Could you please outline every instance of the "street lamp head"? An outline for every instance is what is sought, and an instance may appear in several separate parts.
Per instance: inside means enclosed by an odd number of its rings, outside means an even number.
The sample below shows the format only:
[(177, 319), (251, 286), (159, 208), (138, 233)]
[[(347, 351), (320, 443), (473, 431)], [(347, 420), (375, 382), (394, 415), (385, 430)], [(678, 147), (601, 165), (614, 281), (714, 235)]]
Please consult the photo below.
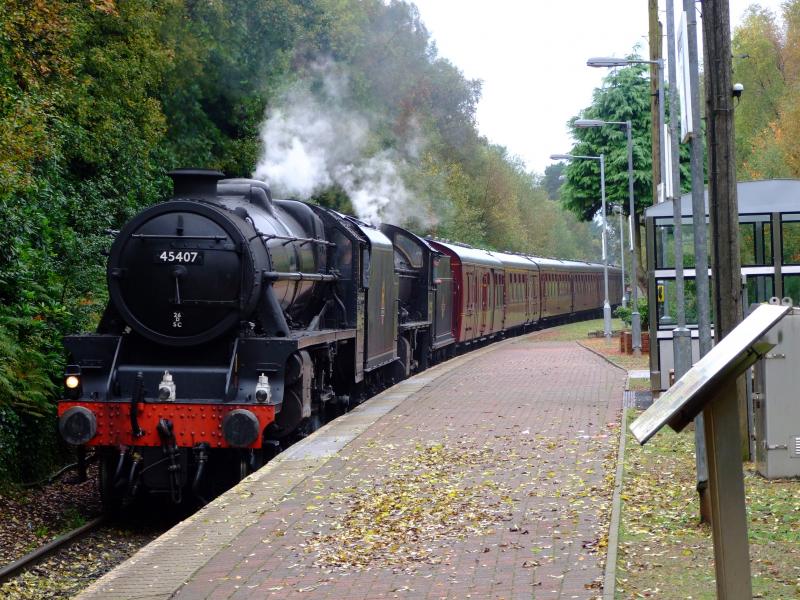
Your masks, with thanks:
[(605, 57), (594, 57), (588, 59), (586, 65), (592, 67), (601, 67), (605, 68), (614, 67), (621, 67), (629, 65), (631, 61), (625, 58)]
[(553, 154), (549, 156), (551, 160), (572, 160), (573, 156), (569, 154)]
[(584, 128), (599, 127), (607, 124), (607, 122), (602, 120), (596, 119), (579, 119), (573, 122), (575, 127), (580, 128)]

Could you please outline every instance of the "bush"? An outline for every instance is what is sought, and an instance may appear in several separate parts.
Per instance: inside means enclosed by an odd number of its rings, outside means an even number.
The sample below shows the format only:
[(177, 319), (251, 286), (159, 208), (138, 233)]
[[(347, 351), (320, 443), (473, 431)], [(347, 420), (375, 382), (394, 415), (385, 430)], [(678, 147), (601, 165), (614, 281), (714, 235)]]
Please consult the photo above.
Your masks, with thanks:
[(0, 483), (18, 479), (19, 474), (18, 461), (18, 444), (20, 425), (20, 417), (11, 408), (0, 406)]
[[(647, 298), (643, 296), (638, 298), (638, 304), (640, 316), (640, 320), (642, 331), (647, 331), (649, 328), (649, 307)], [(622, 320), (627, 327), (631, 327), (632, 315), (632, 309), (630, 305), (626, 307), (618, 306), (614, 312), (614, 316)]]

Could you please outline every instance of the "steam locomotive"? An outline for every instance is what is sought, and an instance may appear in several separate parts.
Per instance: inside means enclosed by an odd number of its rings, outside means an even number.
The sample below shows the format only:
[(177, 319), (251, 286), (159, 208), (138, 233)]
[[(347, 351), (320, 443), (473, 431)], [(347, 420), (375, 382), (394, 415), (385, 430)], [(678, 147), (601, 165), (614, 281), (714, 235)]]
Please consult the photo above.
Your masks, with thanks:
[[(470, 347), (559, 320), (593, 315), (603, 308), (602, 266), (480, 250), (457, 244), (423, 238), (389, 223), (377, 228), (332, 210), (298, 201), (273, 199), (267, 184), (251, 179), (224, 179), (220, 172), (197, 169), (173, 170), (174, 198), (141, 211), (119, 231), (109, 253), (107, 272), (109, 301), (96, 332), (65, 338), (69, 359), (58, 409), (60, 434), (67, 443), (84, 449), (92, 447), (98, 459), (101, 497), (108, 508), (118, 507), (124, 499), (143, 493), (168, 494), (173, 502), (205, 497), (227, 487), (258, 467), (291, 438), (306, 435), (334, 416), (382, 388)], [(618, 269), (610, 270), (610, 297), (621, 297)]]

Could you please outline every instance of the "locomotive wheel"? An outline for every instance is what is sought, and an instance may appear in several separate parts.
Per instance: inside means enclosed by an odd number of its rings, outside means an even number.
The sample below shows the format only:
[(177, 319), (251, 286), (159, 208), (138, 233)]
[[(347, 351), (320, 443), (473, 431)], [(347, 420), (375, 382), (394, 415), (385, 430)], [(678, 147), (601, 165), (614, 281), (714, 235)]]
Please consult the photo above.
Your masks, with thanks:
[(299, 391), (295, 385), (286, 389), (280, 413), (276, 416), (274, 423), (269, 426), (268, 433), (268, 437), (276, 439), (282, 439), (294, 432), (302, 425), (302, 399)]
[(125, 498), (125, 486), (115, 487), (115, 475), (119, 458), (116, 454), (106, 454), (100, 458), (99, 465), (98, 480), (98, 484), (102, 507), (105, 513), (114, 514), (119, 513), (122, 509)]

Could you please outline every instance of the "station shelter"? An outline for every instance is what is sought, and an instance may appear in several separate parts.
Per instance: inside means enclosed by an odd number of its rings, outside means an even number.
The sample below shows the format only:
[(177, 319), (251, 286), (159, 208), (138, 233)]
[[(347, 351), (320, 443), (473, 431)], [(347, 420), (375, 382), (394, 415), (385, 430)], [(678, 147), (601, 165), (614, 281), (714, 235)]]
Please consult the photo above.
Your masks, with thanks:
[[(779, 179), (775, 180), (740, 182), (737, 186), (739, 221), (739, 233), (743, 302), (746, 311), (751, 304), (768, 301), (771, 297), (790, 298), (795, 306), (800, 304), (800, 180)], [(666, 390), (670, 383), (670, 371), (674, 365), (672, 332), (676, 325), (676, 300), (673, 203), (668, 200), (645, 210), (646, 246), (648, 285), (648, 324), (650, 335), (650, 358), (651, 386), (655, 392)], [(692, 337), (693, 364), (699, 357), (699, 343), (697, 327), (697, 297), (695, 291), (695, 268), (691, 194), (681, 196), (683, 261), (684, 265), (686, 321)], [(705, 200), (705, 222), (708, 227), (708, 198), (706, 189)], [(712, 339), (714, 318), (711, 297), (705, 299), (711, 307)], [(710, 236), (707, 237), (710, 264)]]

